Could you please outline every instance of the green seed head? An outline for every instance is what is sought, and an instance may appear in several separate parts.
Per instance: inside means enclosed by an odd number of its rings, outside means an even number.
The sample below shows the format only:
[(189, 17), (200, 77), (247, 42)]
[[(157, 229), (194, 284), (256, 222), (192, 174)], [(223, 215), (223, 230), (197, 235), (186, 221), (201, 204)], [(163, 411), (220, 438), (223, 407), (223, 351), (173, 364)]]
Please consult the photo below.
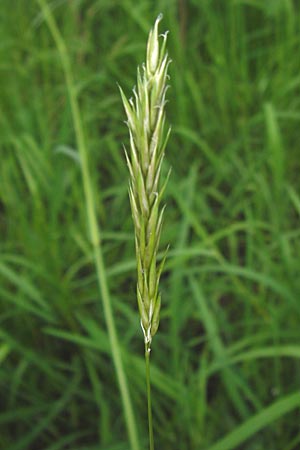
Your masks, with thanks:
[(169, 59), (166, 49), (167, 34), (159, 36), (158, 27), (163, 15), (158, 15), (153, 28), (149, 34), (147, 46), (146, 63), (137, 72), (137, 86), (133, 90), (134, 97), (128, 100), (120, 87), (121, 95), (127, 118), (130, 140), (130, 151), (126, 156), (130, 177), (129, 195), (135, 231), (135, 241), (138, 273), (137, 292), (138, 304), (145, 341), (149, 348), (152, 338), (158, 329), (161, 298), (159, 291), (159, 280), (163, 267), (165, 259), (157, 266), (157, 259), (163, 214), (163, 210), (160, 206), (161, 198), (166, 182), (160, 187), (160, 174), (164, 153), (170, 130), (165, 133), (165, 112)]

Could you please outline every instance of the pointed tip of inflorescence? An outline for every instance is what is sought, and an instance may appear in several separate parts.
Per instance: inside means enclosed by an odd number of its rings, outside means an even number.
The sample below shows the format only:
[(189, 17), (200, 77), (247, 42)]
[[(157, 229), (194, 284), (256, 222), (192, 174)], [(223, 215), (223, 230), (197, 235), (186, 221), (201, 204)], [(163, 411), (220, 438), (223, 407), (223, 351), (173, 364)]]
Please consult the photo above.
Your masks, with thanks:
[(159, 61), (159, 43), (158, 26), (160, 21), (162, 20), (163, 16), (162, 14), (159, 14), (155, 22), (153, 29), (150, 31), (147, 46), (147, 53), (146, 64), (147, 70), (149, 74), (154, 74), (157, 68)]

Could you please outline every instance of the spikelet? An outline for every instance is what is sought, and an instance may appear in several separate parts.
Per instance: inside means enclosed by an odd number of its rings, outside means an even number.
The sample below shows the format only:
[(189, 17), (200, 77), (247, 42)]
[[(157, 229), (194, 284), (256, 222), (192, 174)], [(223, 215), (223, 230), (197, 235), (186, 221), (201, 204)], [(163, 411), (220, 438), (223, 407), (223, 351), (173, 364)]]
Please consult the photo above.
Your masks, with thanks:
[(159, 15), (156, 20), (153, 28), (149, 34), (147, 46), (146, 63), (137, 72), (137, 85), (133, 90), (134, 97), (128, 100), (120, 87), (121, 95), (127, 118), (130, 142), (130, 153), (125, 152), (130, 175), (129, 190), (129, 195), (135, 231), (135, 240), (138, 278), (137, 283), (137, 298), (145, 344), (150, 348), (152, 338), (157, 331), (159, 323), (161, 296), (159, 292), (159, 279), (164, 266), (165, 258), (157, 265), (157, 254), (159, 246), (164, 208), (160, 208), (161, 198), (167, 182), (168, 177), (160, 188), (160, 173), (165, 149), (170, 132), (165, 133), (165, 110), (168, 75), (168, 68), (170, 61), (166, 49), (167, 33), (158, 36), (158, 27), (163, 15)]

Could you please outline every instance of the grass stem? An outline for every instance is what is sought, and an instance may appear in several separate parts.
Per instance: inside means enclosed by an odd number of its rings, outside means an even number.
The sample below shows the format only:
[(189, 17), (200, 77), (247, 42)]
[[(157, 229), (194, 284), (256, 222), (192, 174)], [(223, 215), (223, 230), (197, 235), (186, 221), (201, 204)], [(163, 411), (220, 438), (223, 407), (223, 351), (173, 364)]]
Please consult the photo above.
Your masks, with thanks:
[(146, 379), (147, 395), (148, 415), (149, 437), (149, 448), (150, 450), (154, 450), (154, 444), (153, 427), (152, 412), (151, 395), (151, 391), (150, 370), (150, 355), (151, 351), (150, 346), (147, 342), (145, 345), (145, 351), (146, 373)]

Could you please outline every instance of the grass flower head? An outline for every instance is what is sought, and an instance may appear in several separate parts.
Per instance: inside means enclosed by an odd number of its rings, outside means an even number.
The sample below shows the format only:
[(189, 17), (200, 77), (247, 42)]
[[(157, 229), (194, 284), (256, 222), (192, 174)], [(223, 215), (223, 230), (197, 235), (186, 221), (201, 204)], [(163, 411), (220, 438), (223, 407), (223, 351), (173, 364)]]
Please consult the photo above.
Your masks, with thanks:
[(125, 152), (130, 175), (129, 194), (135, 230), (135, 240), (138, 276), (137, 287), (137, 297), (145, 343), (150, 348), (152, 338), (158, 330), (161, 299), (159, 288), (159, 281), (166, 257), (158, 265), (157, 260), (164, 208), (160, 207), (161, 199), (167, 180), (160, 187), (160, 176), (164, 153), (170, 130), (165, 133), (165, 116), (166, 94), (168, 87), (168, 68), (170, 61), (166, 48), (167, 34), (158, 35), (158, 27), (163, 15), (158, 15), (153, 28), (150, 32), (147, 45), (146, 63), (137, 72), (137, 85), (133, 90), (133, 97), (128, 100), (120, 87), (123, 104), (127, 117), (130, 141), (130, 153)]

